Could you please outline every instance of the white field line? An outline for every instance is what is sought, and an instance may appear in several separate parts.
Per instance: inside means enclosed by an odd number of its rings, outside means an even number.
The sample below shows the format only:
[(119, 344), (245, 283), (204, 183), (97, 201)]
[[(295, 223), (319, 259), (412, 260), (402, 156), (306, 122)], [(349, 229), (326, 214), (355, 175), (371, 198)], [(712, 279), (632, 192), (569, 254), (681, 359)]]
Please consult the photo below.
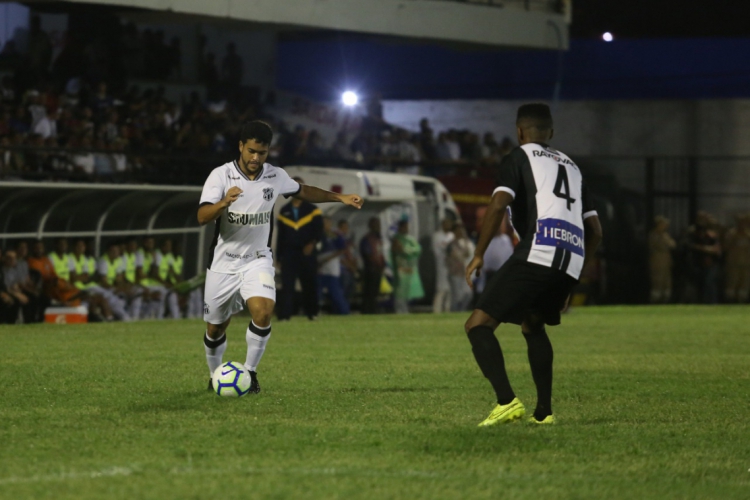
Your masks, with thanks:
[(102, 470), (86, 472), (62, 472), (53, 474), (26, 476), (13, 476), (0, 478), (0, 485), (24, 483), (32, 483), (73, 480), (80, 479), (96, 479), (105, 477), (124, 476), (128, 476), (134, 473), (136, 469), (124, 467), (111, 467)]
[(118, 466), (94, 471), (82, 472), (64, 472), (40, 475), (0, 477), (0, 486), (25, 483), (62, 482), (77, 480), (90, 480), (110, 477), (125, 476), (143, 473), (145, 471), (179, 476), (199, 474), (221, 474), (230, 471), (261, 475), (302, 476), (342, 476), (388, 478), (446, 478), (451, 475), (435, 471), (410, 470), (386, 471), (345, 468), (315, 468), (293, 467), (289, 468), (277, 467), (259, 467), (194, 468), (189, 461), (187, 467), (176, 467), (160, 471), (159, 468), (151, 467), (130, 466), (126, 467)]

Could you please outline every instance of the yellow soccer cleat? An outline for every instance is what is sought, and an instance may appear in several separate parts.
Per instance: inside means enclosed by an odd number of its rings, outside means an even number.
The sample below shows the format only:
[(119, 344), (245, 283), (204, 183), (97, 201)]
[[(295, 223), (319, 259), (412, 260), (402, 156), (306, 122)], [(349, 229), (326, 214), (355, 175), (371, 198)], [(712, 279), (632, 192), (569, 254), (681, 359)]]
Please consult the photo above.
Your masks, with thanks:
[(514, 398), (508, 405), (497, 405), (492, 411), (488, 417), (477, 426), (482, 427), (486, 427), (504, 423), (508, 423), (523, 418), (525, 414), (525, 408), (521, 401), (517, 398)]
[(555, 419), (554, 415), (549, 415), (546, 417), (541, 421), (538, 420), (534, 417), (529, 418), (528, 421), (530, 423), (540, 425), (551, 425), (555, 424)]

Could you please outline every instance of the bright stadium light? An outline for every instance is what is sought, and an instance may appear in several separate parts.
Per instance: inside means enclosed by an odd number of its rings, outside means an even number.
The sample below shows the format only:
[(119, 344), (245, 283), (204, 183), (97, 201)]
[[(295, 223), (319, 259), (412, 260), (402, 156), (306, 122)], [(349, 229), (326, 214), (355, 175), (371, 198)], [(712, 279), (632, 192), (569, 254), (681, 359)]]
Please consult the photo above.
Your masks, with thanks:
[(359, 99), (356, 93), (352, 91), (345, 91), (342, 95), (342, 101), (345, 106), (350, 107), (357, 105)]
[(605, 32), (604, 34), (603, 32), (602, 39), (606, 42), (612, 42), (614, 38), (611, 32)]

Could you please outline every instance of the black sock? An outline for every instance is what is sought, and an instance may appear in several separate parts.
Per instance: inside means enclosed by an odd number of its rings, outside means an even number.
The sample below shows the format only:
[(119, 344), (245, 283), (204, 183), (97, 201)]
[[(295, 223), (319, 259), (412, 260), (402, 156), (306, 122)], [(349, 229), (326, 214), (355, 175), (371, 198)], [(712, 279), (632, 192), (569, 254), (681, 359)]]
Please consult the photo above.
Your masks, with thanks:
[(524, 333), (524, 337), (527, 343), (528, 351), (528, 357), (532, 374), (537, 390), (537, 404), (533, 417), (540, 421), (552, 414), (551, 403), (552, 382), (553, 374), (553, 351), (551, 343), (546, 332), (543, 328), (542, 330), (532, 333)]
[(474, 356), (484, 376), (489, 380), (492, 385), (497, 397), (498, 404), (503, 405), (509, 404), (515, 397), (506, 373), (503, 354), (499, 343), (494, 333), (492, 328), (485, 326), (477, 326), (468, 331), (468, 337), (471, 343)]

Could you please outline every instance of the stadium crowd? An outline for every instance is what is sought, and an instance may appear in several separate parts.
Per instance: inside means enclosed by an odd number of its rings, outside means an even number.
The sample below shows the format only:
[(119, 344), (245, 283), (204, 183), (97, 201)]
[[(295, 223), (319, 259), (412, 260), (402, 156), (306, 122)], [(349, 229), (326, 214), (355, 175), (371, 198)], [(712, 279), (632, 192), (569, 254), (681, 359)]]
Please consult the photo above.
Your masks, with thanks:
[(31, 323), (43, 321), (45, 309), (51, 305), (72, 307), (82, 305), (88, 306), (89, 321), (129, 321), (141, 319), (186, 318), (200, 318), (202, 310), (201, 279), (183, 280), (184, 262), (179, 244), (174, 246), (171, 239), (164, 239), (157, 248), (153, 237), (144, 237), (140, 247), (135, 238), (122, 242), (111, 242), (104, 253), (97, 259), (92, 253), (92, 244), (82, 239), (75, 240), (71, 250), (67, 239), (56, 239), (54, 251), (46, 253), (44, 241), (19, 241), (12, 247), (0, 252), (0, 323)]
[[(385, 123), (378, 95), (367, 101), (367, 115), (357, 128), (343, 128), (332, 143), (327, 145), (319, 131), (284, 122), (273, 114), (275, 99), (273, 92), (260, 99), (258, 89), (240, 85), (245, 65), (231, 42), (220, 62), (214, 54), (205, 50), (205, 39), (200, 39), (202, 58), (198, 78), (205, 92), (193, 92), (179, 103), (165, 97), (164, 81), (182, 81), (180, 38), (165, 42), (163, 31), (138, 30), (134, 24), (125, 24), (109, 39), (92, 39), (86, 43), (71, 34), (64, 39), (63, 47), (54, 60), (50, 38), (40, 27), (38, 18), (32, 16), (27, 53), (19, 53), (13, 40), (7, 41), (0, 55), (0, 178), (93, 180), (101, 182), (122, 181), (175, 182), (177, 175), (163, 175), (165, 170), (180, 167), (183, 182), (193, 181), (184, 167), (186, 158), (212, 164), (233, 151), (239, 124), (258, 117), (271, 122), (276, 132), (269, 161), (280, 165), (299, 164), (354, 166), (358, 168), (423, 170), (427, 174), (468, 171), (472, 167), (496, 164), (514, 145), (508, 137), (499, 142), (489, 131), (482, 136), (468, 130), (452, 129), (435, 133), (425, 118), (416, 134)], [(152, 84), (148, 87), (128, 86), (126, 82), (135, 78)], [(201, 168), (198, 178), (206, 173)]]

